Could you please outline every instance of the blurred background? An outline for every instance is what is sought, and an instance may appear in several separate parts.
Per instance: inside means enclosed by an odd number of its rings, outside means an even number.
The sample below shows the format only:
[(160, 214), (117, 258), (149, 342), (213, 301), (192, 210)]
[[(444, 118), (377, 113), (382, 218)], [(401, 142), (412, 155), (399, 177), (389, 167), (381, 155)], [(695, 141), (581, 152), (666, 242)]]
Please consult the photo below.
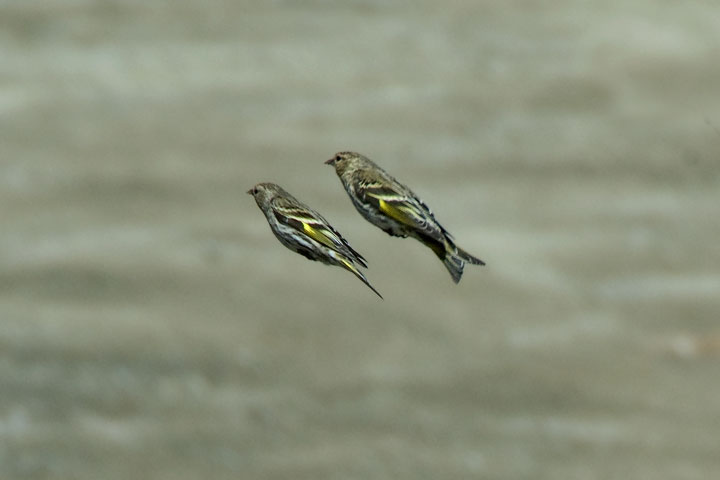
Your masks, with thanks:
[[(0, 479), (324, 479), (516, 479), (709, 479), (720, 473), (720, 221), (720, 4), (716, 1), (430, 1), (0, 0)], [(358, 216), (326, 160), (340, 149), (363, 152), (416, 191), (463, 248), (487, 261), (487, 267), (468, 266), (458, 286), (431, 252), (416, 241), (391, 238)], [(383, 302), (349, 273), (295, 255), (276, 241), (247, 189), (259, 181), (275, 181), (325, 215), (369, 261), (368, 279), (386, 296)]]

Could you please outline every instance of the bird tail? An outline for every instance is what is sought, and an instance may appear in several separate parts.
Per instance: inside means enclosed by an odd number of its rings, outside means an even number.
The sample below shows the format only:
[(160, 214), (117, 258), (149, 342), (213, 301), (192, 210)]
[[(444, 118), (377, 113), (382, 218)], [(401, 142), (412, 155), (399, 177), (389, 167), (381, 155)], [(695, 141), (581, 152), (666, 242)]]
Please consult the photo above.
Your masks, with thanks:
[(382, 295), (372, 286), (363, 273), (358, 270), (358, 268), (353, 265), (350, 261), (344, 260), (340, 260), (343, 267), (351, 272), (366, 285), (377, 295), (382, 299), (384, 299)]
[(465, 263), (464, 261), (457, 252), (447, 251), (444, 258), (442, 259), (445, 266), (449, 272), (452, 278), (455, 283), (459, 283), (463, 273)]
[(455, 283), (459, 283), (464, 270), (465, 263), (480, 265), (485, 265), (485, 262), (471, 255), (467, 252), (455, 245), (452, 240), (446, 238), (445, 243), (440, 243), (436, 241), (432, 241), (426, 243), (443, 262)]
[(458, 255), (465, 261), (472, 264), (479, 265), (486, 265), (486, 263), (480, 259), (473, 256), (459, 247), (457, 247)]

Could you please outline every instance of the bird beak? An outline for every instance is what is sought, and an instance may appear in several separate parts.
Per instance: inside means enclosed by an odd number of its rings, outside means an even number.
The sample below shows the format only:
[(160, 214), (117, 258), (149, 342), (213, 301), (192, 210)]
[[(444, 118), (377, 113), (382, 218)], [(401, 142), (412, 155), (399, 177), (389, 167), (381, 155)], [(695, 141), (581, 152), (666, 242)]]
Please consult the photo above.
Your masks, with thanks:
[(324, 162), (325, 164), (330, 165), (334, 165), (335, 159), (334, 157)]
[(252, 189), (251, 189), (246, 192), (246, 193), (252, 195), (253, 195)]

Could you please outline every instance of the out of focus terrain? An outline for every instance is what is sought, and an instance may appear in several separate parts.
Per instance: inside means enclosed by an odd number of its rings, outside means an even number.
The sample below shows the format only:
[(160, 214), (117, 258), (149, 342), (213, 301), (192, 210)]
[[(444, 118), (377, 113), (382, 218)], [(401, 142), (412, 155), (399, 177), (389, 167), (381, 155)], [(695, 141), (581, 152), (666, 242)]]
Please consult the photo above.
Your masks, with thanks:
[[(2, 0), (0, 4), (0, 479), (469, 479), (710, 479), (720, 474), (720, 27), (718, 1), (380, 2)], [(469, 267), (457, 286), (431, 252), (415, 241), (392, 238), (360, 219), (325, 160), (340, 149), (364, 152), (420, 194), (462, 247), (487, 261), (487, 267)], [(381, 301), (349, 273), (308, 261), (278, 244), (246, 190), (259, 181), (275, 181), (323, 213), (369, 261), (368, 277), (386, 298)]]

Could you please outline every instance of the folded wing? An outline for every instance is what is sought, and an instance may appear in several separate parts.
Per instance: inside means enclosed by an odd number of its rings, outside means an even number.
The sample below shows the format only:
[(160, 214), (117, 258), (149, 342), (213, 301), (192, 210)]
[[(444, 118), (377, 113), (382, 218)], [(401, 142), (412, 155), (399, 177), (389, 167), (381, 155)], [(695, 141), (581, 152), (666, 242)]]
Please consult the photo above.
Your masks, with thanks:
[(366, 260), (356, 251), (348, 243), (323, 217), (316, 212), (304, 206), (282, 197), (276, 197), (271, 203), (275, 217), (280, 222), (293, 228), (298, 232), (331, 249), (357, 262), (364, 267), (368, 267)]
[(443, 243), (448, 233), (438, 224), (429, 208), (411, 192), (398, 188), (386, 183), (380, 184), (369, 183), (357, 185), (356, 191), (362, 199), (385, 215), (428, 238)]

